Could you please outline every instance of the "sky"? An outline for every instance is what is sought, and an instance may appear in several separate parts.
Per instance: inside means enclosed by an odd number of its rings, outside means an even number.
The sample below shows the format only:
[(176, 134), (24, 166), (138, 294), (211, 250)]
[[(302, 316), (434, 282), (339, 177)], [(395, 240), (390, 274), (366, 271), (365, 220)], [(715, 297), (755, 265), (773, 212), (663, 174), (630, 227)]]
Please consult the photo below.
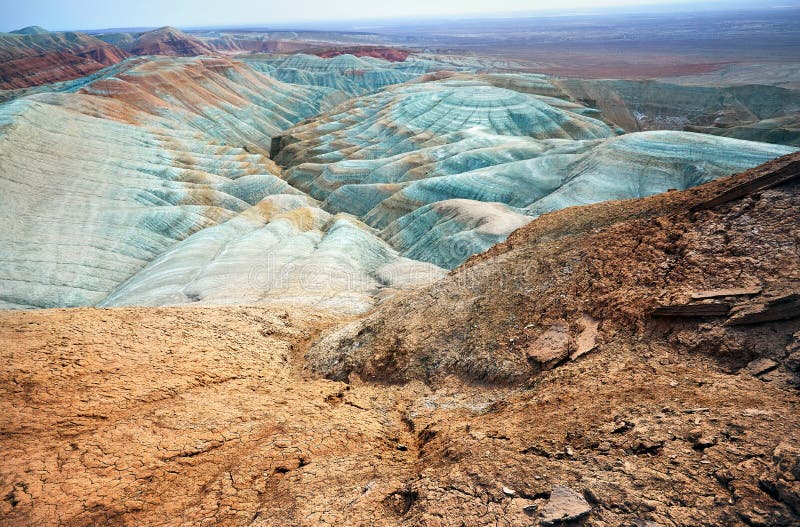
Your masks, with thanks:
[[(533, 12), (556, 8), (563, 10), (625, 6), (686, 4), (687, 0), (536, 0), (256, 0), (0, 0), (0, 31), (8, 31), (31, 25), (38, 25), (50, 30), (70, 30), (130, 27), (157, 27), (168, 25), (180, 27), (254, 25), (262, 26), (301, 23), (302, 27), (308, 27), (319, 21), (352, 20), (397, 17), (419, 17), (448, 15), (473, 16), (492, 13)], [(752, 5), (789, 4), (795, 1), (749, 0)], [(722, 6), (730, 5), (732, 0), (702, 0)]]

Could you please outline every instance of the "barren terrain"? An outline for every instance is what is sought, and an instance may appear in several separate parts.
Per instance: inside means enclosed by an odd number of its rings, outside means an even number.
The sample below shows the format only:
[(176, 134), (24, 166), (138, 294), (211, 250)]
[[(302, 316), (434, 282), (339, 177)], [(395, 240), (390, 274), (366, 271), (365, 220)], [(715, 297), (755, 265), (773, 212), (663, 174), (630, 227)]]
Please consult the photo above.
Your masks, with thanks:
[[(546, 215), (430, 287), (386, 302), (361, 321), (309, 310), (256, 307), (75, 309), (7, 312), (0, 315), (0, 417), (0, 519), (2, 525), (523, 525), (560, 523), (564, 514), (592, 526), (796, 525), (800, 512), (797, 375), (800, 335), (791, 295), (797, 284), (797, 183), (775, 183), (772, 174), (792, 174), (796, 156), (689, 191), (576, 209)], [(510, 273), (520, 287), (551, 289), (548, 296), (508, 303), (522, 292), (497, 281), (494, 272)], [(694, 314), (653, 318), (657, 306), (694, 306)], [(645, 266), (666, 264), (663, 277), (651, 283), (640, 272)], [(696, 252), (701, 235), (726, 237), (730, 241)], [(628, 229), (642, 233), (632, 253), (619, 236)], [(729, 314), (706, 314), (722, 300), (737, 305)], [(514, 276), (524, 263), (537, 260), (538, 272)], [(775, 315), (774, 297), (789, 298)], [(356, 329), (360, 344), (345, 337)], [(583, 276), (595, 277), (583, 291)]]

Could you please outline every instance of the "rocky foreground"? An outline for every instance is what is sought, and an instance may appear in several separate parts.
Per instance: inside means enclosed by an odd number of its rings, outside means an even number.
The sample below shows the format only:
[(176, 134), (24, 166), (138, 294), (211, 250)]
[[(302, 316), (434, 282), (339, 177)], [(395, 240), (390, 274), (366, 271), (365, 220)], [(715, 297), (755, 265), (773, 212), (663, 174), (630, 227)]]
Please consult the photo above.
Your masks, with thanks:
[(308, 310), (258, 307), (88, 308), (0, 313), (0, 525), (591, 525), (596, 526), (797, 525), (800, 520), (800, 420), (797, 375), (800, 364), (800, 220), (800, 156), (793, 155), (745, 173), (682, 192), (571, 209), (545, 215), (427, 288), (398, 295), (361, 319)]

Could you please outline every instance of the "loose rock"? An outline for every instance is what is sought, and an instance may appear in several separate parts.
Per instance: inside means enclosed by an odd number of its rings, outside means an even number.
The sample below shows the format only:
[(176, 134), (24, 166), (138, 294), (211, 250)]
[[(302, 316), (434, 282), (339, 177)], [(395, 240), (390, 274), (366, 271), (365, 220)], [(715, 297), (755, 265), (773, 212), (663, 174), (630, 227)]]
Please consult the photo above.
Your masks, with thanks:
[(579, 493), (568, 487), (560, 485), (555, 485), (552, 491), (548, 502), (541, 511), (541, 524), (547, 526), (575, 520), (588, 515), (591, 511), (591, 507)]

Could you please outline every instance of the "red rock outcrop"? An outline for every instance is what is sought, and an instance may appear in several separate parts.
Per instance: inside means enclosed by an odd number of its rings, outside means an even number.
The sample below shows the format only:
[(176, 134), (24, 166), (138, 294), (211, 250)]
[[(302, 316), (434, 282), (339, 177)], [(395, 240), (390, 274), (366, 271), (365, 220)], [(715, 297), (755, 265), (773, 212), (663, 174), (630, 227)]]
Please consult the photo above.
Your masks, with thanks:
[(123, 60), (128, 54), (116, 47), (93, 37), (78, 33), (47, 33), (39, 34), (0, 35), (0, 89), (14, 89), (73, 79), (91, 74), (98, 70)]
[(130, 53), (134, 55), (156, 55), (179, 56), (195, 56), (209, 54), (214, 51), (198, 39), (172, 27), (166, 26), (140, 34), (130, 47)]

